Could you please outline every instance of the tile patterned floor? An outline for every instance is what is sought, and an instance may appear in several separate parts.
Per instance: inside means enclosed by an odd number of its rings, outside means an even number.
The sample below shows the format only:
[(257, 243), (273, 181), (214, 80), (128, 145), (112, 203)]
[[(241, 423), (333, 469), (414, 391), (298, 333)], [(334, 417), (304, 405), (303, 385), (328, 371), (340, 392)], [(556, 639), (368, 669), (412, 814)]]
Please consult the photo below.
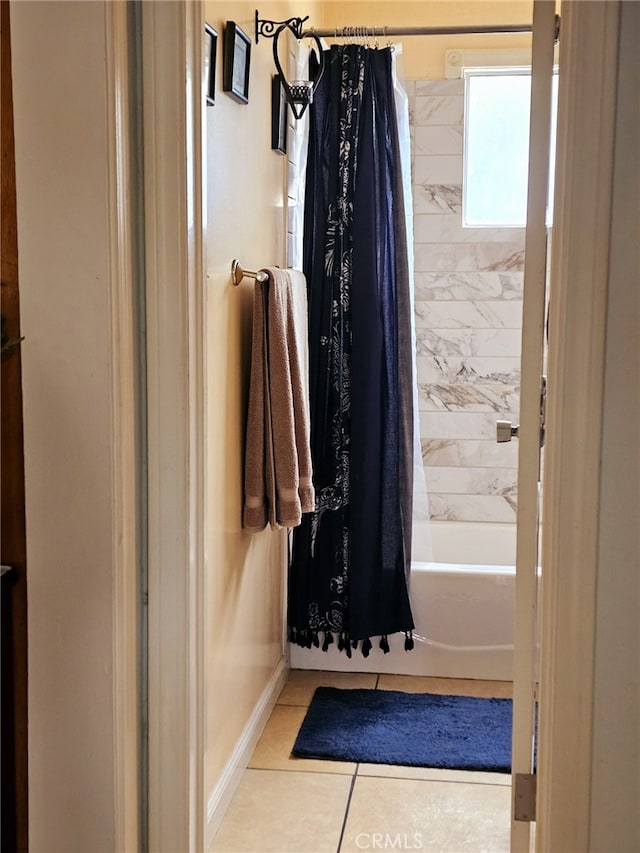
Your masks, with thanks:
[(511, 683), (356, 673), (320, 672), (293, 670), (286, 683), (219, 830), (212, 849), (218, 853), (355, 853), (365, 850), (409, 850), (501, 853), (509, 850), (510, 777), (505, 774), (483, 773), (298, 759), (289, 754), (316, 687), (367, 688), (496, 697), (511, 697)]

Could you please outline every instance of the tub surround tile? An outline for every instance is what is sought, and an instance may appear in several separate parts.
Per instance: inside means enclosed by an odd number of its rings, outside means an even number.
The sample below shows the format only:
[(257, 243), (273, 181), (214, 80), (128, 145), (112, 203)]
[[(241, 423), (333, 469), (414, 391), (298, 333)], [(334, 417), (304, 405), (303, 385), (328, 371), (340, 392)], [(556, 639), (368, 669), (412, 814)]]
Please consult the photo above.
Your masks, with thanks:
[(441, 272), (417, 271), (415, 275), (415, 301), (445, 300), (444, 301), (518, 300), (522, 300), (523, 272)]
[(462, 356), (443, 357), (439, 356), (417, 356), (417, 373), (419, 382), (436, 384), (453, 383), (486, 385), (501, 384), (507, 387), (518, 387), (520, 379), (520, 360), (516, 357), (498, 357), (488, 356), (484, 357)]
[(430, 493), (429, 499), (430, 516), (432, 520), (445, 521), (454, 521), (516, 523), (516, 511), (515, 500), (507, 496), (481, 495), (465, 495)]
[(422, 453), (425, 466), (467, 467), (510, 468), (516, 471), (518, 462), (518, 450), (517, 443), (513, 442), (501, 444), (488, 440), (481, 441), (462, 439), (423, 439), (421, 443)]
[(461, 155), (463, 151), (463, 130), (461, 125), (451, 126), (415, 126), (412, 140), (416, 155)]
[(461, 467), (441, 467), (429, 466), (426, 471), (427, 486), (429, 493), (468, 495), (494, 495), (504, 497), (515, 502), (517, 473), (512, 469)]
[(417, 96), (447, 96), (454, 95), (463, 96), (464, 92), (464, 82), (462, 78), (458, 79), (418, 80), (413, 81), (414, 91)]
[(467, 851), (491, 851), (497, 853), (509, 851), (510, 819), (510, 787), (502, 785), (483, 785), (357, 776), (353, 790), (340, 853), (360, 853), (367, 838), (372, 839), (377, 832), (381, 838), (401, 839), (405, 849), (421, 849), (427, 851), (454, 851), (460, 853)]
[[(421, 438), (430, 441), (437, 439), (461, 439), (484, 440), (495, 442), (496, 436), (496, 418), (495, 413), (441, 412), (432, 412), (428, 411), (422, 413), (420, 420)], [(517, 416), (512, 412), (504, 412), (503, 418), (517, 424)]]
[(505, 301), (501, 300), (464, 301), (450, 300), (428, 301), (416, 300), (415, 304), (416, 324), (417, 328), (428, 328), (438, 330), (459, 328), (476, 329), (497, 329), (504, 328), (521, 330), (522, 321), (522, 302), (518, 300)]
[(339, 775), (253, 770), (249, 769), (244, 774), (211, 849), (217, 853), (335, 853), (338, 847), (351, 785), (351, 777)]
[(461, 125), (463, 121), (463, 103), (464, 99), (462, 95), (424, 95), (417, 90), (414, 100), (414, 124), (419, 125)]
[(486, 271), (522, 271), (524, 267), (524, 252), (517, 244), (511, 243), (414, 243), (415, 267), (416, 272), (463, 272)]
[(465, 272), (478, 269), (477, 248), (476, 244), (453, 243), (431, 244), (414, 243), (414, 262), (416, 272), (455, 271)]
[(519, 389), (499, 384), (490, 385), (468, 384), (460, 383), (443, 385), (419, 383), (418, 393), (420, 411), (438, 411), (495, 412), (499, 414), (504, 411), (517, 409), (519, 405)]
[(248, 766), (254, 769), (343, 774), (349, 775), (355, 772), (355, 764), (347, 762), (336, 762), (292, 757), (291, 753), (297, 734), (306, 714), (307, 707), (276, 705), (252, 756)]
[(436, 519), (513, 522), (515, 501), (513, 471), (508, 479), (504, 471), (516, 465), (517, 448), (495, 444), (495, 421), (499, 416), (518, 421), (505, 413), (519, 410), (521, 327), (525, 228), (467, 228), (462, 223), (464, 80), (414, 81), (411, 103), (414, 216), (415, 303), (421, 440), (425, 465), (448, 469), (483, 469), (482, 476), (474, 471), (426, 472), (433, 493), (430, 510)]
[(410, 100), (415, 96), (416, 81), (412, 80), (403, 80), (402, 83), (406, 92), (407, 96)]
[(414, 213), (418, 214), (439, 213), (445, 212), (460, 213), (462, 209), (462, 184), (430, 184), (420, 185), (414, 182), (413, 191)]
[(462, 182), (462, 162), (460, 157), (456, 155), (442, 155), (422, 156), (416, 151), (414, 162), (414, 181), (421, 185), (444, 184), (457, 184)]
[(501, 243), (477, 243), (478, 266), (480, 270), (489, 271), (508, 270), (520, 271), (524, 271), (524, 259), (525, 253), (520, 240), (519, 242)]
[[(524, 243), (525, 237), (523, 228), (477, 228), (463, 226), (460, 215), (451, 213), (435, 214), (417, 214), (414, 219), (414, 240), (418, 243), (461, 242), (490, 243), (514, 243), (524, 250)], [(444, 128), (434, 128), (433, 130), (444, 130)], [(421, 179), (418, 183), (425, 183)]]
[(489, 357), (496, 356), (516, 357), (520, 355), (521, 343), (521, 335), (519, 330), (505, 329), (475, 329), (471, 330), (463, 329), (446, 329), (440, 330), (417, 328), (416, 333), (417, 356), (439, 356), (445, 358), (471, 356)]

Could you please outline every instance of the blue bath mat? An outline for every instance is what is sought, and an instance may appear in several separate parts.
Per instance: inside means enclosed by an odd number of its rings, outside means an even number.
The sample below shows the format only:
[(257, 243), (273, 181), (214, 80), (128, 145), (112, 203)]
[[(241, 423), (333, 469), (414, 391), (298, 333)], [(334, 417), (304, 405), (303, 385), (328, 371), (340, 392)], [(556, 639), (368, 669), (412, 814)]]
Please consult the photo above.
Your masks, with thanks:
[(355, 762), (483, 771), (511, 772), (512, 700), (428, 694), (414, 694), (396, 691), (318, 687), (315, 693), (291, 753), (297, 757)]

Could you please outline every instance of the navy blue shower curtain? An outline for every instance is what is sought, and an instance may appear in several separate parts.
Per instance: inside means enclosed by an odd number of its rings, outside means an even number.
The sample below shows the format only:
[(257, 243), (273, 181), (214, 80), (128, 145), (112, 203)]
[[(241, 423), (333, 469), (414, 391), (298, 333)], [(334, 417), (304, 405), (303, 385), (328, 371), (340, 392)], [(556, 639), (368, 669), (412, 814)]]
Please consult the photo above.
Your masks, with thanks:
[(334, 639), (349, 656), (359, 640), (366, 656), (373, 637), (380, 637), (380, 647), (388, 651), (388, 634), (405, 632), (405, 648), (411, 648), (413, 624), (407, 589), (407, 567), (410, 561), (411, 487), (411, 398), (406, 374), (411, 335), (406, 314), (409, 303), (403, 204), (390, 50), (373, 50), (360, 45), (333, 46), (326, 54), (326, 69), (311, 106), (304, 231), (304, 271), (308, 282), (311, 443), (317, 508), (295, 529), (289, 575), (289, 623), (291, 640), (305, 647), (322, 643), (325, 650)]

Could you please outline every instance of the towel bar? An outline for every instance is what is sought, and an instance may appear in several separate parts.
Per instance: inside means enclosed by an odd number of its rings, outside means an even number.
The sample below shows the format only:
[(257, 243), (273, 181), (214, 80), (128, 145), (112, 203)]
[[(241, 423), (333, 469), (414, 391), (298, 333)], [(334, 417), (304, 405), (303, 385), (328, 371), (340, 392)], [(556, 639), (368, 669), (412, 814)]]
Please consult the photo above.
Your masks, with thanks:
[(244, 269), (238, 260), (234, 259), (232, 262), (231, 271), (233, 286), (238, 286), (245, 277), (254, 279), (261, 282), (266, 281), (268, 277), (267, 273), (260, 271), (253, 271)]

